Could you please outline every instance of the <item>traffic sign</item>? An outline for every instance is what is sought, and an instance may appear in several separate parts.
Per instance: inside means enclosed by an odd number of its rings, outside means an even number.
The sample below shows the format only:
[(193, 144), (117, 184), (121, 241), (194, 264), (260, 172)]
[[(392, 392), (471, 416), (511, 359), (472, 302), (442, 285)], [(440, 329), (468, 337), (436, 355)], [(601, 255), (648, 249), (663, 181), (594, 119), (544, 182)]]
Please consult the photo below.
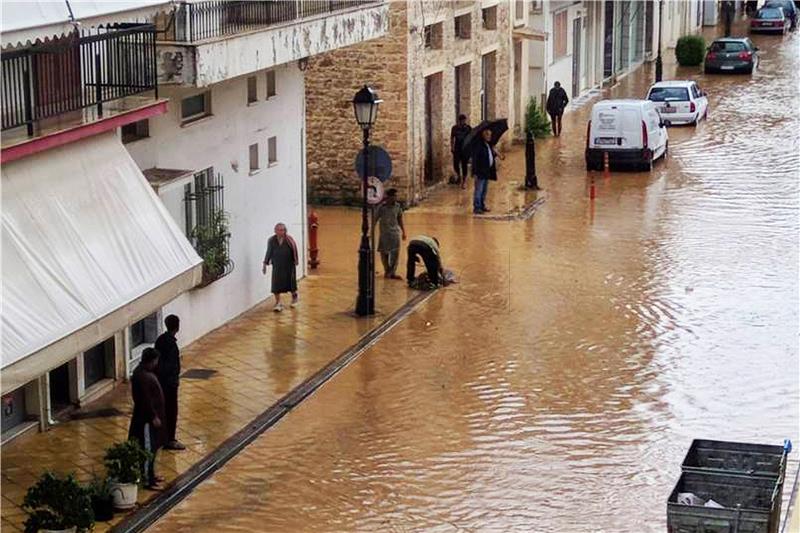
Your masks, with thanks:
[[(370, 205), (377, 205), (383, 200), (385, 193), (383, 184), (380, 179), (374, 176), (370, 176), (368, 179), (367, 192), (367, 203)], [(363, 195), (363, 181), (361, 189)]]
[[(380, 146), (369, 146), (369, 157), (367, 175), (376, 177), (382, 182), (388, 181), (392, 174), (392, 163), (391, 158), (387, 152)], [(363, 149), (358, 152), (355, 162), (355, 169), (362, 181), (364, 177), (364, 151)]]

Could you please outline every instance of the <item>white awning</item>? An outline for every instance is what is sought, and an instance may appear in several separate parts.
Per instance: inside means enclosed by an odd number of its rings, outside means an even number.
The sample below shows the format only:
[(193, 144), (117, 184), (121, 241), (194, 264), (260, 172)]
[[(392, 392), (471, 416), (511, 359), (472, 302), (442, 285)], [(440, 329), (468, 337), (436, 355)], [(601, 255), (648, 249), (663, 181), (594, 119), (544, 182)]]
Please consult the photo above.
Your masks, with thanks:
[(5, 164), (2, 169), (2, 369), (0, 376), (4, 393), (20, 386), (67, 361), (168, 302), (200, 282), (203, 263), (114, 133), (106, 133)]

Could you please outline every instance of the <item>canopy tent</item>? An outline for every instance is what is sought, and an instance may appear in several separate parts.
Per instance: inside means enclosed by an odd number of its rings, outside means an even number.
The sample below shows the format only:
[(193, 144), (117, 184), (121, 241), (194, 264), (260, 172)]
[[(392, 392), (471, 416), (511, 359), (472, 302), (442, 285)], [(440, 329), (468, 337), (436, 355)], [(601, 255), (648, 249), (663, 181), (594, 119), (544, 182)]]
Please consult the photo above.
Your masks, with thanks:
[(203, 263), (115, 134), (107, 133), (12, 162), (2, 167), (2, 368), (0, 376), (4, 393), (10, 391), (60, 365), (148, 314), (200, 282)]

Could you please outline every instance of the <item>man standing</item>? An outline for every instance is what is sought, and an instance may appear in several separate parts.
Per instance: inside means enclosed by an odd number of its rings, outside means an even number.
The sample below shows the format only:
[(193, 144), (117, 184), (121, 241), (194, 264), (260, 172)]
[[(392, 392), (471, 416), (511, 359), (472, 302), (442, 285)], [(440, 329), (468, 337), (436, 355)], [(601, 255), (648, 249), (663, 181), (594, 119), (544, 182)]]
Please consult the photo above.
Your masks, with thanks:
[(407, 281), (409, 286), (412, 286), (416, 278), (415, 275), (416, 263), (420, 258), (424, 263), (426, 268), (428, 280), (434, 285), (444, 284), (445, 278), (439, 248), (439, 243), (436, 238), (423, 235), (415, 237), (409, 241), (407, 252)]
[(157, 373), (160, 384), (163, 391), (165, 406), (164, 433), (165, 443), (164, 448), (170, 450), (184, 450), (185, 446), (176, 440), (176, 433), (178, 410), (178, 391), (181, 367), (180, 360), (180, 354), (176, 339), (176, 335), (180, 328), (180, 321), (177, 315), (168, 315), (165, 320), (166, 331), (156, 339), (155, 348), (160, 353), (160, 360)]
[(561, 121), (564, 110), (569, 101), (565, 90), (561, 87), (560, 82), (556, 81), (553, 88), (550, 90), (546, 105), (547, 111), (551, 118), (553, 133), (556, 137), (560, 136), (561, 130)]
[(155, 475), (155, 456), (163, 441), (164, 402), (164, 396), (155, 371), (159, 362), (159, 352), (152, 348), (146, 348), (142, 354), (140, 363), (131, 376), (131, 390), (134, 406), (130, 425), (128, 438), (137, 441), (144, 449), (152, 454), (152, 458), (144, 464), (144, 484), (150, 489), (158, 489), (158, 483), (163, 480)]
[(393, 188), (386, 191), (386, 199), (377, 209), (375, 217), (379, 225), (380, 234), (378, 244), (378, 248), (384, 268), (384, 277), (392, 279), (403, 279), (396, 272), (399, 257), (400, 239), (406, 239), (401, 206), (396, 200), (397, 190)]
[(472, 157), (472, 171), (475, 178), (475, 187), (473, 201), (473, 214), (480, 214), (491, 211), (485, 205), (488, 188), (488, 180), (496, 181), (497, 177), (496, 162), (497, 154), (491, 144), (492, 134), (491, 130), (487, 128), (481, 132), (481, 139), (476, 141), (474, 145)]
[(457, 182), (461, 185), (462, 189), (466, 188), (467, 175), (468, 156), (464, 156), (463, 151), (463, 142), (472, 129), (467, 122), (467, 116), (463, 114), (459, 114), (456, 125), (451, 128), (450, 143), (450, 148), (453, 159), (453, 165)]

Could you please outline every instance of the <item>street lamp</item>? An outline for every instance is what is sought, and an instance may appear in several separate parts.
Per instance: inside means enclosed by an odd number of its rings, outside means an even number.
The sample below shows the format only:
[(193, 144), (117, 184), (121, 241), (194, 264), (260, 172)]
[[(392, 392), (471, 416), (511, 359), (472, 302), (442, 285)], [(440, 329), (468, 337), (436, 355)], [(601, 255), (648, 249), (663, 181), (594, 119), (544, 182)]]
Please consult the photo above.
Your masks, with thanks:
[(657, 57), (655, 63), (655, 79), (656, 83), (661, 82), (662, 80), (662, 72), (663, 68), (661, 52), (662, 46), (662, 26), (663, 10), (662, 8), (664, 0), (659, 0), (659, 11), (658, 34), (658, 46)]
[(362, 183), (363, 191), (362, 216), (362, 232), (359, 250), (358, 275), (358, 294), (356, 304), (356, 315), (363, 316), (374, 314), (374, 264), (370, 247), (368, 213), (368, 200), (369, 138), (370, 130), (377, 120), (378, 107), (382, 101), (374, 90), (366, 85), (356, 93), (353, 99), (353, 103), (356, 120), (363, 132), (363, 152), (364, 150)]

